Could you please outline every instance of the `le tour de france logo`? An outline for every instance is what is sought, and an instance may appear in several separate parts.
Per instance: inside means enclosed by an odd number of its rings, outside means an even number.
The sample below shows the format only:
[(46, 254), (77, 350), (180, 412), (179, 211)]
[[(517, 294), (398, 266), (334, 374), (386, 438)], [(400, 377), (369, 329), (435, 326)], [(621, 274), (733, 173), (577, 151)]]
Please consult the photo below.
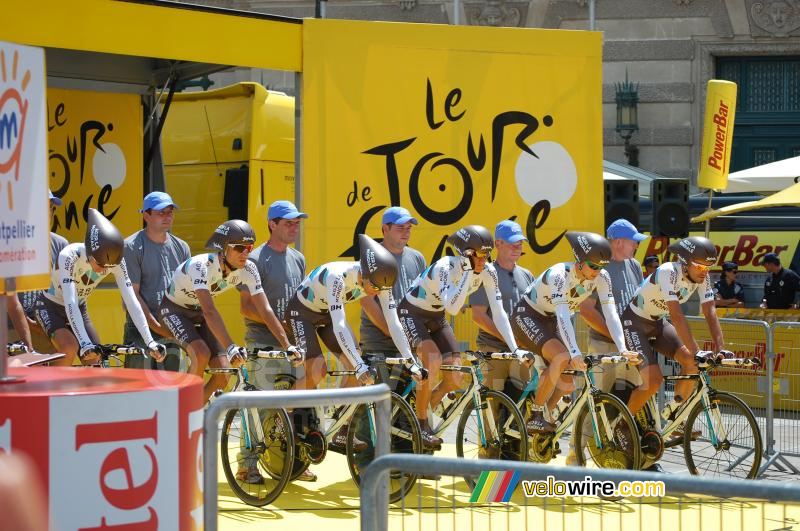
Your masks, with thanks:
[(19, 53), (15, 50), (10, 58), (6, 56), (5, 50), (0, 49), (0, 74), (2, 81), (0, 99), (0, 176), (6, 197), (6, 207), (10, 210), (14, 210), (14, 201), (13, 197), (14, 185), (20, 179), (20, 161), (23, 145), (25, 122), (28, 109), (28, 101), (24, 95), (31, 80), (31, 72), (20, 64)]
[[(408, 197), (414, 210), (428, 223), (444, 227), (465, 222), (474, 200), (474, 177), (485, 172), (491, 177), (491, 196), (484, 198), (488, 204), (507, 205), (507, 198), (496, 195), (498, 184), (503, 178), (500, 161), (515, 160), (514, 175), (517, 193), (529, 208), (527, 216), (519, 221), (525, 229), (529, 247), (536, 254), (546, 254), (555, 248), (566, 231), (548, 239), (536, 234), (547, 222), (551, 210), (567, 204), (576, 192), (578, 176), (573, 158), (564, 146), (558, 142), (534, 138), (537, 133), (557, 125), (557, 117), (550, 114), (535, 116), (523, 110), (507, 109), (497, 113), (486, 126), (485, 131), (464, 131), (467, 155), (464, 161), (438, 149), (435, 145), (425, 148), (414, 165), (401, 164), (401, 157), (418, 139), (413, 133), (408, 138), (363, 149), (362, 155), (384, 158), (386, 180), (391, 205), (400, 205), (400, 184), (408, 182)], [(458, 87), (439, 91), (428, 78), (425, 90), (425, 122), (430, 130), (450, 135), (448, 128), (456, 127), (456, 123), (470, 111), (464, 92)], [(460, 178), (464, 190), (459, 202), (448, 211), (434, 209), (436, 197), (426, 197), (420, 180), (441, 170), (453, 172)], [(364, 232), (371, 218), (389, 205), (376, 205), (364, 211), (355, 227), (352, 246), (342, 251), (341, 256), (355, 256), (357, 234)], [(449, 230), (444, 230), (434, 253), (433, 261), (443, 255)], [(354, 189), (349, 190), (347, 205), (352, 208), (359, 197), (358, 183), (354, 183)], [(514, 148), (504, 148), (504, 137), (513, 137)], [(435, 190), (445, 193), (447, 186), (443, 181)], [(368, 187), (361, 191), (362, 199), (367, 200)], [(442, 145), (452, 145), (451, 137), (447, 136)]]

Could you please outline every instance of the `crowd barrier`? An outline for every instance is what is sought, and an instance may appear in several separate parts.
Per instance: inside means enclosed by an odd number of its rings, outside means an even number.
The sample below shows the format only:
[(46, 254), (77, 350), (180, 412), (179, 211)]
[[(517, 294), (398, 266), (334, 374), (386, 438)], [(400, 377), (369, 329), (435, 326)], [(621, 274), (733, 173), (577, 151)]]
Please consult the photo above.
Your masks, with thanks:
[[(712, 479), (692, 476), (616, 470), (555, 466), (551, 464), (525, 463), (489, 460), (470, 460), (408, 454), (391, 454), (374, 460), (362, 475), (361, 502), (361, 531), (385, 531), (389, 529), (389, 516), (391, 512), (391, 529), (416, 530), (443, 529), (474, 530), (508, 530), (517, 529), (578, 530), (619, 529), (647, 531), (685, 529), (739, 531), (758, 529), (789, 529), (795, 525), (800, 514), (800, 484)], [(663, 482), (663, 492), (636, 498), (629, 497), (611, 503), (591, 496), (525, 496), (522, 481), (539, 481), (549, 483), (549, 475), (557, 482), (581, 482), (589, 475), (593, 481), (612, 482), (619, 486), (624, 482), (638, 482), (642, 488), (658, 487), (655, 482)], [(377, 500), (375, 493), (388, 470), (425, 474), (440, 474), (444, 476), (433, 493), (410, 493), (399, 507), (388, 507)], [(464, 475), (479, 477), (487, 471), (498, 472), (489, 486), (486, 482), (478, 494), (448, 484), (464, 486), (460, 479)], [(519, 481), (510, 499), (503, 498), (503, 503), (484, 501), (503, 488), (503, 484), (495, 488), (499, 478), (509, 478), (504, 472), (520, 473), (510, 481)]]

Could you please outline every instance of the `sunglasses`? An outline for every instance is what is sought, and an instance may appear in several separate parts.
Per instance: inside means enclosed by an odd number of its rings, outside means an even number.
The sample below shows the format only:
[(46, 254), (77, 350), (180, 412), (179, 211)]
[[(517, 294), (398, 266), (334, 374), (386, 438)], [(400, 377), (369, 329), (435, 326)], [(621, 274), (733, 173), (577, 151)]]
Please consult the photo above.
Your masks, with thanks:
[(490, 254), (490, 252), (484, 251), (475, 251), (471, 249), (467, 249), (464, 253), (463, 255), (467, 257), (469, 257), (473, 256), (482, 259), (487, 258)]
[(599, 270), (603, 269), (604, 266), (596, 264), (588, 260), (587, 260), (583, 262), (591, 269), (595, 271), (599, 271)]
[(250, 252), (251, 252), (253, 248), (253, 244), (228, 244), (228, 247), (239, 253)]
[(703, 263), (693, 262), (695, 261), (691, 262), (691, 265), (695, 267), (701, 271), (707, 271), (709, 270), (711, 266)]

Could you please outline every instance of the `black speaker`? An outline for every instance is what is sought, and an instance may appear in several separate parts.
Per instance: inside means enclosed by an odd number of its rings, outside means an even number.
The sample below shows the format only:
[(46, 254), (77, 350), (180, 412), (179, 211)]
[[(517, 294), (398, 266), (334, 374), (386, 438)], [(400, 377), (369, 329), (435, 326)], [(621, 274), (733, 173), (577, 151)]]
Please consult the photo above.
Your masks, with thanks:
[(604, 227), (608, 227), (611, 223), (621, 218), (630, 221), (634, 226), (639, 227), (639, 203), (638, 180), (604, 180), (605, 223)]
[(689, 183), (687, 179), (665, 179), (655, 179), (651, 183), (652, 216), (651, 235), (682, 238), (688, 236), (690, 219), (688, 202), (689, 196)]

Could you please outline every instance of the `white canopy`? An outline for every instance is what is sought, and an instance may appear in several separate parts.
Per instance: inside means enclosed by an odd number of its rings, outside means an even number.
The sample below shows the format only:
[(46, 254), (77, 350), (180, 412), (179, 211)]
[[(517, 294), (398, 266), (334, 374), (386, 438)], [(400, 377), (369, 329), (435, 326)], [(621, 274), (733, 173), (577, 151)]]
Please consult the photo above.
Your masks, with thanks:
[(731, 173), (728, 178), (728, 186), (723, 192), (727, 193), (748, 192), (777, 192), (785, 189), (800, 181), (800, 156), (799, 156)]

